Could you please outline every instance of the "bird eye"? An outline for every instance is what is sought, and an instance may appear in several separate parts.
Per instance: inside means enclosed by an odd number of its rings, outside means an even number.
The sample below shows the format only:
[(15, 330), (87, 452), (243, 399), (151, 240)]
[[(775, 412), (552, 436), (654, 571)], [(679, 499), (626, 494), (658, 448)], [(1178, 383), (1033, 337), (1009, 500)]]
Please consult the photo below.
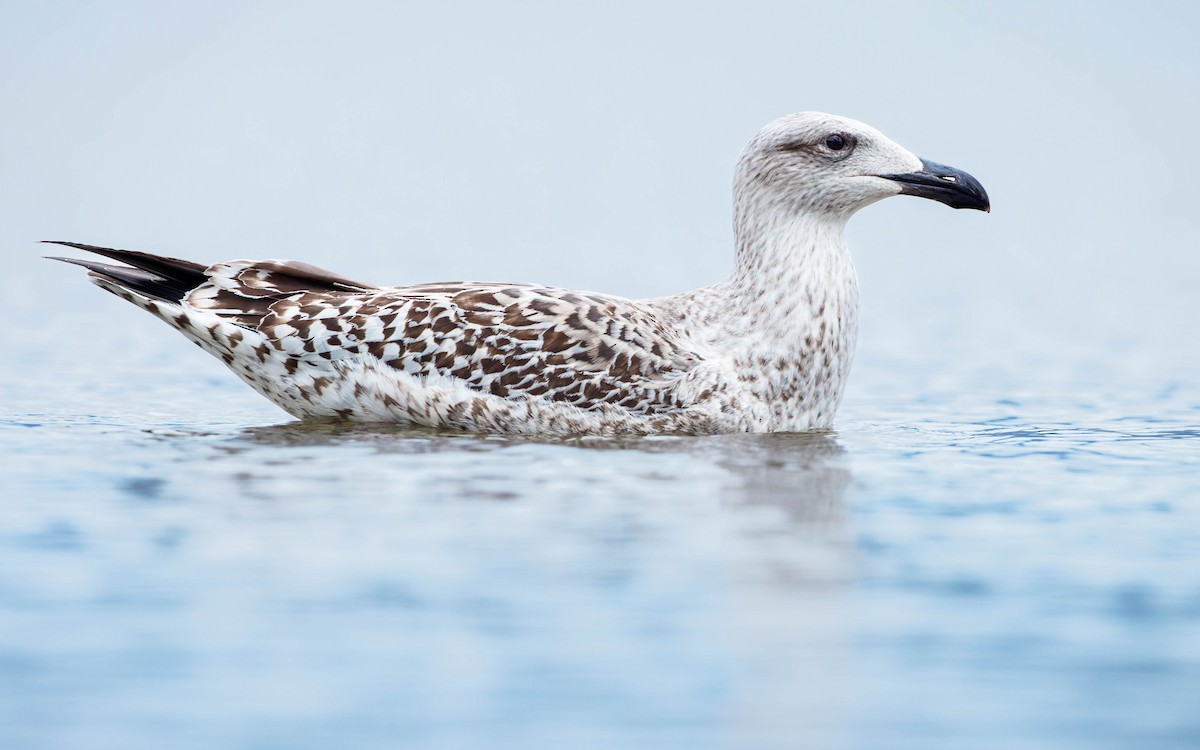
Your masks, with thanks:
[(830, 150), (839, 151), (846, 147), (847, 143), (846, 139), (842, 135), (834, 133), (827, 136), (825, 140), (825, 144)]

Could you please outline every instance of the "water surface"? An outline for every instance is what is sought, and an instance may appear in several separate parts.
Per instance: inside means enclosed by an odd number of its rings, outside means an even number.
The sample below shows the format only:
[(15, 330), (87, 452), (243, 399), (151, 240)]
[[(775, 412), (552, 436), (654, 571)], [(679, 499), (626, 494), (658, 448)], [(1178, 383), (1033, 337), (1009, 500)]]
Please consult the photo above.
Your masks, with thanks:
[[(749, 748), (1186, 748), (1200, 740), (1200, 396), (1192, 384), (1071, 379), (1031, 384), (997, 372), (943, 377), (937, 384), (867, 359), (835, 433), (801, 435), (535, 440), (291, 422), (206, 361), (178, 355), (183, 342), (156, 327), (161, 336), (123, 357), (105, 359), (52, 383), (6, 378), (11, 412), (0, 424), (5, 467), (0, 525), (0, 746), (21, 748), (628, 747)], [(41, 353), (38, 366), (52, 372), (70, 355)]]

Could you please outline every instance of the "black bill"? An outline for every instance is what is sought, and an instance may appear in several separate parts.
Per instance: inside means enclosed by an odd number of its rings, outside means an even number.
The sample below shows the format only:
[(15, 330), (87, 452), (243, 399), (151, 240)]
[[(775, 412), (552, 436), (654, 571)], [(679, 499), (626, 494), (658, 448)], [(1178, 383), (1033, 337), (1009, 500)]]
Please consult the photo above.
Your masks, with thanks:
[(922, 170), (913, 173), (880, 175), (901, 184), (901, 193), (931, 199), (945, 204), (957, 209), (973, 209), (990, 212), (990, 201), (984, 188), (973, 176), (960, 170), (922, 159)]

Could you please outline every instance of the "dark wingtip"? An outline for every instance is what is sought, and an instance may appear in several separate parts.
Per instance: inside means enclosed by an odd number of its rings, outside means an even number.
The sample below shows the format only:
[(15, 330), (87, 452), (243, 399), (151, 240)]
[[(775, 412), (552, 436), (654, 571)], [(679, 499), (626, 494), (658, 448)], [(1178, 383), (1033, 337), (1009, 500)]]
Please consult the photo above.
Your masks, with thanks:
[(44, 259), (55, 260), (82, 267), (90, 271), (95, 271), (97, 266), (101, 266), (104, 264), (99, 264), (92, 261), (76, 258), (60, 256), (42, 256)]
[(111, 265), (90, 260), (54, 256), (50, 258), (84, 267), (93, 274), (140, 294), (171, 302), (179, 302), (192, 290), (206, 281), (205, 267), (193, 262), (135, 251), (113, 249), (82, 243), (63, 241), (41, 241), (47, 244), (54, 244), (96, 254), (126, 265)]

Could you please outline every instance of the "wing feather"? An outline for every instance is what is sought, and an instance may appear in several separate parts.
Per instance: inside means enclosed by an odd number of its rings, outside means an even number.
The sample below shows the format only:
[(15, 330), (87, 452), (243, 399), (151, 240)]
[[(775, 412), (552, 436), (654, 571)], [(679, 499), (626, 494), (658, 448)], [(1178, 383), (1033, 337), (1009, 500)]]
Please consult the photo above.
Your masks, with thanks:
[(185, 303), (262, 333), (276, 350), (314, 365), (372, 356), (394, 370), (417, 376), (453, 377), (474, 391), (502, 397), (539, 397), (590, 408), (603, 404), (618, 405), (632, 412), (650, 414), (685, 406), (673, 385), (702, 359), (691, 345), (660, 322), (648, 307), (624, 298), (531, 285), (474, 283), (445, 283), (379, 288), (342, 278), (311, 266), (277, 261), (238, 261), (209, 267), (209, 282), (196, 288)]

